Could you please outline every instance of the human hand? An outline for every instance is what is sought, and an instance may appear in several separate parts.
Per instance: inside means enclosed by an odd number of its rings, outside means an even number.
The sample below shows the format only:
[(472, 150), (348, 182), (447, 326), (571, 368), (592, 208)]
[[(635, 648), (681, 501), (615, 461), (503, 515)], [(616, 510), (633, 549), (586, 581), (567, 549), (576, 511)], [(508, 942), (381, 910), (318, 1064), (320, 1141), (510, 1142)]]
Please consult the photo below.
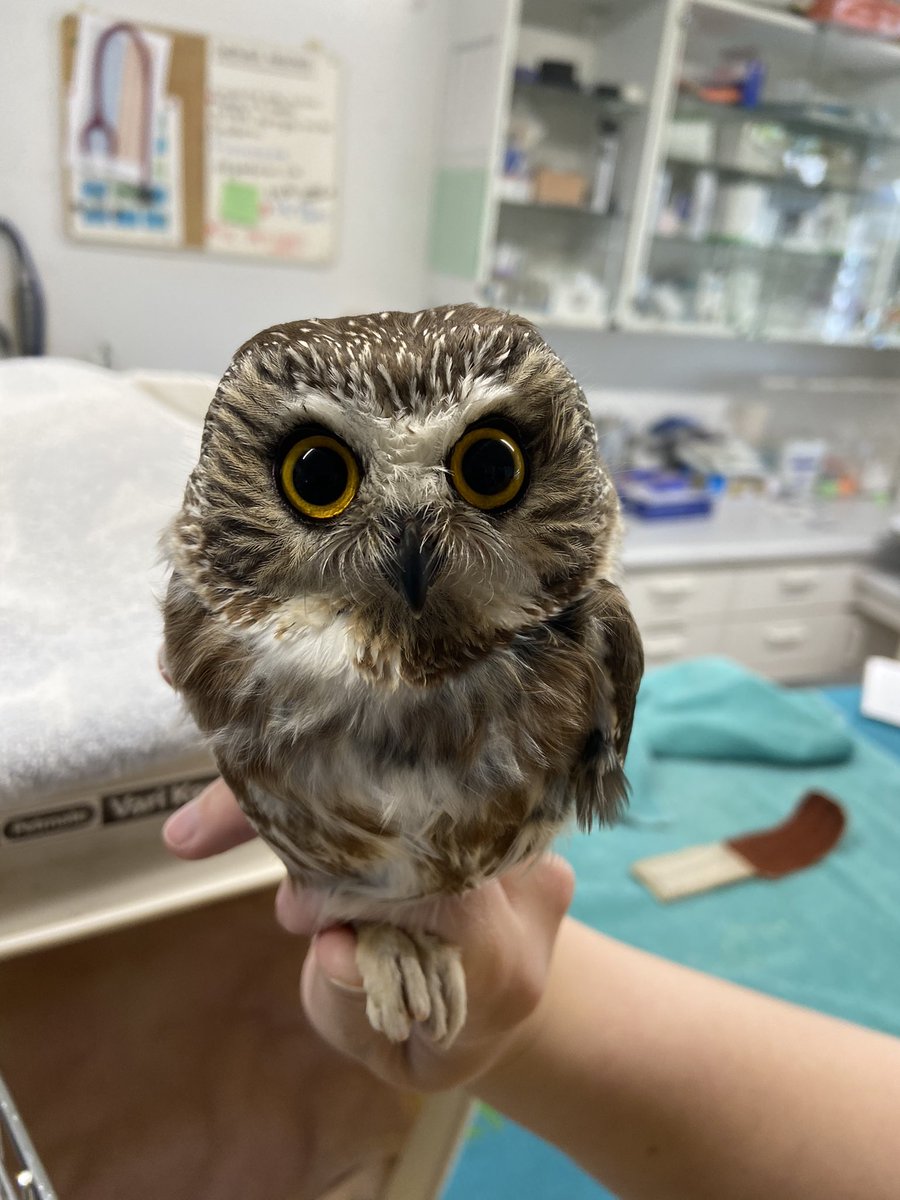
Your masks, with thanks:
[[(426, 928), (460, 948), (468, 987), (468, 1020), (450, 1049), (441, 1048), (416, 1024), (406, 1042), (394, 1044), (372, 1029), (365, 1012), (365, 997), (355, 960), (355, 935), (349, 925), (318, 930), (324, 897), (285, 878), (276, 898), (277, 919), (287, 931), (313, 937), (301, 974), (301, 999), (309, 1020), (327, 1042), (389, 1083), (422, 1091), (442, 1090), (475, 1079), (535, 1034), (536, 1009), (543, 994), (558, 928), (571, 900), (573, 885), (572, 869), (560, 858), (545, 857), (459, 897), (448, 897), (428, 906)], [(163, 837), (170, 850), (181, 857), (195, 859), (219, 853), (255, 835), (226, 784), (219, 779), (167, 821)], [(394, 923), (421, 929), (423, 914), (421, 905), (413, 904)]]

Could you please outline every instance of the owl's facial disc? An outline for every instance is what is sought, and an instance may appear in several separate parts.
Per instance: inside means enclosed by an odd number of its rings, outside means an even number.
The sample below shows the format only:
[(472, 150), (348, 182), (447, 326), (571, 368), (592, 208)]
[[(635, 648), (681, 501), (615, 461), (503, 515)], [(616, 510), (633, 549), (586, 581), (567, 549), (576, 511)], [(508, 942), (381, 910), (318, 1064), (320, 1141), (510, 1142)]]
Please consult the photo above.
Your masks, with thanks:
[(291, 323), (264, 332), (237, 351), (207, 415), (200, 460), (191, 478), (179, 532), (182, 567), (209, 608), (239, 625), (270, 630), (285, 646), (307, 629), (337, 624), (354, 647), (353, 663), (379, 681), (401, 677), (423, 685), (467, 668), (547, 615), (559, 612), (608, 566), (618, 529), (615, 494), (596, 457), (594, 430), (585, 398), (567, 370), (530, 325), (508, 314), (466, 306), (413, 313)]

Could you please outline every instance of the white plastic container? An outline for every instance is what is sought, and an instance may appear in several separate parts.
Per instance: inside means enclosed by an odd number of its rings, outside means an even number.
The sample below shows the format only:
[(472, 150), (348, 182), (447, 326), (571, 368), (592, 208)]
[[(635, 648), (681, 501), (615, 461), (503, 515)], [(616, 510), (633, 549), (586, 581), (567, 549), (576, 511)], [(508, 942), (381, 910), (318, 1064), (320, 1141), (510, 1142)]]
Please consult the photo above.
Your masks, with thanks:
[(784, 156), (789, 144), (788, 132), (781, 126), (773, 123), (748, 120), (731, 124), (724, 124), (719, 128), (716, 149), (716, 159), (719, 165), (736, 169), (777, 176), (784, 174)]

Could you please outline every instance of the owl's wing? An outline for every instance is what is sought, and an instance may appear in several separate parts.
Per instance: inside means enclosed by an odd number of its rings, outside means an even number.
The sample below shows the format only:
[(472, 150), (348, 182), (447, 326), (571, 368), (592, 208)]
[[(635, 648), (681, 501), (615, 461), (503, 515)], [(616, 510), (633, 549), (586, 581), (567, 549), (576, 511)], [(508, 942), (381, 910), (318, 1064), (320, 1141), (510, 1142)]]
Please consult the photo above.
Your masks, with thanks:
[(606, 580), (598, 580), (593, 590), (589, 648), (601, 668), (594, 702), (593, 721), (572, 774), (577, 819), (580, 827), (589, 830), (595, 818), (602, 823), (612, 822), (627, 801), (628, 786), (623, 768), (631, 733), (636, 700), (644, 665), (642, 642), (636, 624), (621, 589)]

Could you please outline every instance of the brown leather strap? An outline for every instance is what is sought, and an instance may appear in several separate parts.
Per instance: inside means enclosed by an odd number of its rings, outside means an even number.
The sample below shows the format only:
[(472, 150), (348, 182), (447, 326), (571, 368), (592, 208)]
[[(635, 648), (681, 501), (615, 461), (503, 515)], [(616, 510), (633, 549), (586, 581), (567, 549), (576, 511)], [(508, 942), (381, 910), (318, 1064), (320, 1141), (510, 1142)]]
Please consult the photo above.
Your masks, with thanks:
[(725, 844), (749, 862), (759, 876), (774, 879), (810, 866), (822, 859), (839, 841), (846, 825), (846, 813), (837, 801), (821, 793), (811, 792), (805, 795), (795, 810), (783, 823), (771, 829), (748, 834), (727, 840)]

